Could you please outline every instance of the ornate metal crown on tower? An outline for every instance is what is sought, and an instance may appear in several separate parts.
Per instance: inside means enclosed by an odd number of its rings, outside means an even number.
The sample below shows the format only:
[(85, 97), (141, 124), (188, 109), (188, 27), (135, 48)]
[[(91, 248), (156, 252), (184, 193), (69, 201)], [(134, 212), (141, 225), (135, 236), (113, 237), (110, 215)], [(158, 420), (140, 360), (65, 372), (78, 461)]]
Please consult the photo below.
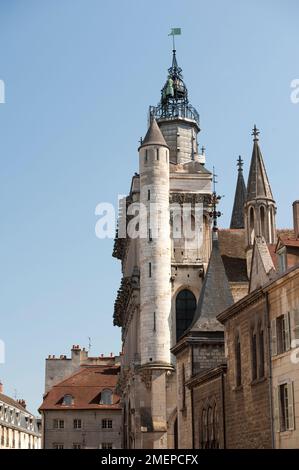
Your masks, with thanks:
[(199, 127), (199, 115), (196, 109), (188, 102), (188, 91), (183, 79), (182, 70), (178, 65), (176, 57), (176, 50), (173, 48), (173, 54), (172, 65), (168, 70), (168, 77), (166, 82), (161, 91), (161, 100), (157, 106), (150, 106), (149, 113), (151, 119), (156, 118), (157, 120), (165, 118), (167, 119), (172, 118), (185, 118), (195, 120)]

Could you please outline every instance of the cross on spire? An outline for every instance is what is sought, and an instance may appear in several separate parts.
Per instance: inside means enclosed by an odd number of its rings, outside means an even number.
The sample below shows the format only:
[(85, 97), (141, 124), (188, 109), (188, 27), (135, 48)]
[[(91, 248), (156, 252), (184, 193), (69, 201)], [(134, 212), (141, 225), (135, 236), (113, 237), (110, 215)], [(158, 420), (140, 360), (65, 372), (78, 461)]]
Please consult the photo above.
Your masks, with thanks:
[(244, 162), (242, 158), (240, 157), (242, 156), (239, 156), (237, 161), (238, 171), (241, 172), (243, 171), (243, 166)]
[(259, 136), (260, 132), (258, 128), (257, 128), (255, 124), (252, 132), (252, 136), (255, 138), (252, 140), (257, 141), (259, 140)]
[(213, 236), (216, 240), (217, 239), (217, 235), (218, 229), (217, 222), (218, 218), (222, 215), (221, 212), (217, 211), (217, 205), (221, 199), (221, 196), (217, 196), (216, 189), (217, 179), (216, 181), (217, 176), (215, 173), (215, 169), (213, 166), (213, 192), (211, 198), (211, 200), (212, 210), (209, 215), (213, 218)]

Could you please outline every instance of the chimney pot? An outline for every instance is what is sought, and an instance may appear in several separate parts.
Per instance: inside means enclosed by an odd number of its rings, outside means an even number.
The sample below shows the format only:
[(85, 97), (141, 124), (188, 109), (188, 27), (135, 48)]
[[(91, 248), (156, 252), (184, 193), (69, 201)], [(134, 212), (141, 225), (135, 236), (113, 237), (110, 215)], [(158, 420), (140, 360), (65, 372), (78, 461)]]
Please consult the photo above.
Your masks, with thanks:
[(3, 393), (4, 389), (3, 384), (0, 380), (0, 393)]

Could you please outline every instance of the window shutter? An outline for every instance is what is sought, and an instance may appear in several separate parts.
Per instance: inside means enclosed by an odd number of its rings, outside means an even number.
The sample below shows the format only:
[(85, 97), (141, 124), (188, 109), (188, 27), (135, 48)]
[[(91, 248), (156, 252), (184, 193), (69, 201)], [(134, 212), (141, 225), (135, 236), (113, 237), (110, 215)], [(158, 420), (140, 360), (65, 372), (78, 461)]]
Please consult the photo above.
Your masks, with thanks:
[(276, 323), (276, 319), (275, 319), (271, 321), (271, 329), (272, 347), (272, 356), (278, 355), (277, 354), (277, 340)]
[(294, 425), (294, 406), (293, 387), (293, 382), (290, 382), (288, 385), (288, 419), (289, 425), (288, 429), (290, 430), (294, 430), (295, 426)]
[(274, 390), (274, 420), (275, 430), (276, 432), (280, 432), (280, 416), (279, 397), (279, 387), (275, 387)]
[(299, 306), (298, 308), (294, 310), (294, 333), (295, 339), (299, 339)]
[(290, 327), (289, 312), (286, 314), (285, 314), (283, 319), (284, 323), (284, 329), (285, 339), (286, 351), (288, 351), (289, 350), (291, 345), (290, 336)]

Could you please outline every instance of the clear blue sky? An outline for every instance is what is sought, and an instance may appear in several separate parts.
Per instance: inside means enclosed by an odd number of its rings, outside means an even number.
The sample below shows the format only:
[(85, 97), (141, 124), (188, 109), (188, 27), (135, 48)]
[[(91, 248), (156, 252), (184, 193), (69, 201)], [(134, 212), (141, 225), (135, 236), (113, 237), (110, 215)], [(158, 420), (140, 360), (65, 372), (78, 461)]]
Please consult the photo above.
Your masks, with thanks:
[(216, 166), (219, 177), (219, 193), (224, 194), (222, 227), (229, 223), (236, 178), (236, 159), (240, 153), (244, 159), (246, 176), (252, 147), (251, 130), (255, 122), (261, 131), (261, 146), (278, 207), (278, 226), (291, 226), (291, 202), (298, 198), (299, 106), (290, 102), (290, 81), (299, 77), (298, 58), (299, 31), (298, 27), (299, 1), (252, 0), (248, 2), (215, 0), (157, 1), (134, 0), (105, 2), (100, 0), (0, 0), (0, 78), (6, 83), (6, 103), (0, 105), (0, 209), (1, 213), (0, 276), (0, 338), (6, 342), (6, 364), (0, 366), (0, 377), (5, 384), (5, 393), (26, 399), (33, 412), (41, 402), (44, 379), (44, 361), (48, 354), (68, 354), (72, 343), (87, 345), (91, 335), (93, 355), (120, 351), (120, 332), (112, 323), (114, 298), (120, 282), (120, 264), (111, 257), (113, 240), (99, 241), (95, 235), (95, 206), (102, 201), (116, 202), (117, 195), (128, 191), (132, 174), (138, 169), (138, 139), (145, 134), (148, 105), (157, 103), (171, 58), (171, 42), (167, 35), (171, 26), (182, 28), (182, 35), (177, 42), (178, 57), (189, 91), (190, 101), (200, 111), (202, 131), (199, 142), (207, 147), (207, 167)]

